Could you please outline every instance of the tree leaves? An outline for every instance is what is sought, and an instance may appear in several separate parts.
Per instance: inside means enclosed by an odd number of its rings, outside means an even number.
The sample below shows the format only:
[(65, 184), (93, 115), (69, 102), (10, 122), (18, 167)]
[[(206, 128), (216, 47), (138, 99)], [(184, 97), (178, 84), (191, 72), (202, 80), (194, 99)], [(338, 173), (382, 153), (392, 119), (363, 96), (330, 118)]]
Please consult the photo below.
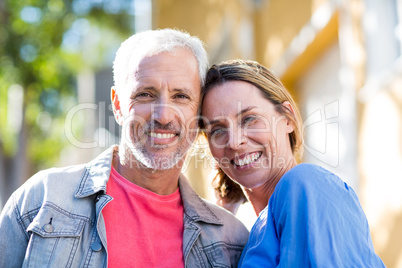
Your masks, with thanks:
[[(53, 163), (58, 159), (60, 152), (66, 143), (63, 130), (63, 121), (68, 107), (62, 103), (71, 103), (71, 99), (76, 99), (76, 76), (82, 69), (101, 69), (110, 63), (110, 48), (118, 44), (132, 33), (133, 18), (129, 8), (133, 1), (122, 0), (118, 1), (112, 1), (54, 0), (3, 0), (0, 4), (0, 119), (0, 159), (12, 159), (16, 154), (18, 147), (18, 136), (22, 135), (21, 131), (26, 131), (28, 135), (26, 152), (35, 171)], [(11, 126), (13, 120), (20, 120), (9, 115), (21, 108), (15, 107), (10, 94), (17, 94), (9, 89), (16, 85), (21, 86), (23, 94), (22, 126), (16, 134)], [(110, 37), (106, 40), (102, 40), (102, 36)], [(91, 44), (88, 40), (97, 41)], [(82, 28), (85, 23), (87, 28)], [(92, 35), (93, 31), (98, 34)]]

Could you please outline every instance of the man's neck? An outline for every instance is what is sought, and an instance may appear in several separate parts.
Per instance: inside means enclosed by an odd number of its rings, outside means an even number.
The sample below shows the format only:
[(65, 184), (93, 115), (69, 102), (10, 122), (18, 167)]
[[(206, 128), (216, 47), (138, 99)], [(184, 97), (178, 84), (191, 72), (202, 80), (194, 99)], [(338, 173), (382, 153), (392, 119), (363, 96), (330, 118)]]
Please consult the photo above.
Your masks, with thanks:
[(175, 165), (173, 168), (165, 170), (157, 170), (151, 169), (146, 167), (131, 155), (132, 159), (130, 161), (126, 161), (127, 156), (121, 156), (125, 153), (121, 151), (115, 152), (113, 155), (113, 159), (112, 164), (116, 171), (120, 174), (126, 179), (135, 184), (143, 188), (158, 194), (161, 195), (167, 195), (171, 194), (177, 190), (178, 186), (178, 182), (181, 170), (181, 165)]

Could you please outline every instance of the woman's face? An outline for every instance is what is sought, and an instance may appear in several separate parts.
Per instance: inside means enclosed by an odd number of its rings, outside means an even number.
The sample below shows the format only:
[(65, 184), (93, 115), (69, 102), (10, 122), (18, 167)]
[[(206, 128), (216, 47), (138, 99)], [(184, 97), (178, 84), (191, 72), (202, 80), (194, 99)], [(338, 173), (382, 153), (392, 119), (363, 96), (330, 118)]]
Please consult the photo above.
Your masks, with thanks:
[[(214, 87), (206, 94), (202, 108), (202, 114), (205, 123), (208, 141), (212, 154), (226, 174), (245, 188), (255, 188), (269, 182), (269, 180), (283, 173), (283, 169), (286, 169), (294, 158), (291, 149), (288, 135), (294, 130), (293, 124), (287, 118), (276, 111), (274, 105), (268, 100), (264, 98), (260, 90), (250, 83), (239, 81), (230, 81)], [(286, 101), (283, 105), (291, 107)]]

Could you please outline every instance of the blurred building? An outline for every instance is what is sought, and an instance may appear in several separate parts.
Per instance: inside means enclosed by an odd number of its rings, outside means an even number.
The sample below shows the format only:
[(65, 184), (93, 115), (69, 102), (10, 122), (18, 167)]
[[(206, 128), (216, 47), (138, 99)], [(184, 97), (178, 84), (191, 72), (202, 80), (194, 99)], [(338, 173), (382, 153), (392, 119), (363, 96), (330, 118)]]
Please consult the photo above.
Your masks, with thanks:
[[(402, 0), (341, 0), (337, 1), (315, 0), (210, 0), (200, 1), (178, 0), (153, 0), (153, 28), (172, 27), (182, 29), (200, 37), (207, 45), (211, 63), (217, 63), (223, 60), (237, 58), (256, 60), (273, 70), (295, 97), (301, 109), (304, 122), (305, 140), (304, 161), (322, 165), (339, 175), (356, 190), (368, 218), (376, 251), (388, 267), (402, 267), (402, 230), (397, 227), (402, 226), (402, 123), (402, 77), (401, 42), (402, 30), (400, 22), (402, 7)], [(203, 189), (196, 188), (201, 192), (210, 192), (209, 179)], [(198, 172), (189, 165), (188, 172)]]

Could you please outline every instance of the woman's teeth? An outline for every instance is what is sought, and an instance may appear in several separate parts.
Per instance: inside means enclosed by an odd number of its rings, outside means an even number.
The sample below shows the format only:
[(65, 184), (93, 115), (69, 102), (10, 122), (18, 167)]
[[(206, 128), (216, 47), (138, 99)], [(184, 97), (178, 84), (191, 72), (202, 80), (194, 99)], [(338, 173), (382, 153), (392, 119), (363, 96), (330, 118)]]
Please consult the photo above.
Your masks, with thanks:
[(234, 165), (241, 166), (247, 165), (249, 164), (256, 161), (262, 154), (261, 152), (257, 152), (248, 155), (241, 159), (235, 159), (234, 163), (236, 164)]

